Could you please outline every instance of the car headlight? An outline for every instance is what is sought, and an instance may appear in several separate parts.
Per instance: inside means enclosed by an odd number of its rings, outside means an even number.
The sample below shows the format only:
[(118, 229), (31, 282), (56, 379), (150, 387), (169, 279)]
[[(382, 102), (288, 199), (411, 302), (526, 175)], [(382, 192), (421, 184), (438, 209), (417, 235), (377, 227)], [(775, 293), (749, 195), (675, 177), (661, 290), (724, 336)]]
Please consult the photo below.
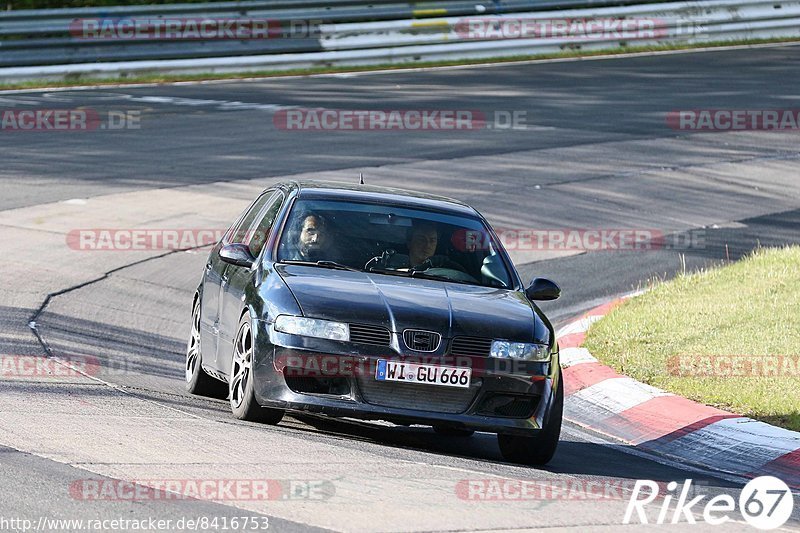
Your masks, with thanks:
[(349, 326), (345, 323), (286, 315), (281, 315), (276, 318), (274, 325), (275, 330), (285, 333), (297, 335), (343, 341), (349, 341)]
[(546, 362), (550, 360), (550, 353), (549, 346), (545, 344), (531, 343), (523, 343), (503, 341), (493, 341), (490, 353), (491, 357), (542, 362)]

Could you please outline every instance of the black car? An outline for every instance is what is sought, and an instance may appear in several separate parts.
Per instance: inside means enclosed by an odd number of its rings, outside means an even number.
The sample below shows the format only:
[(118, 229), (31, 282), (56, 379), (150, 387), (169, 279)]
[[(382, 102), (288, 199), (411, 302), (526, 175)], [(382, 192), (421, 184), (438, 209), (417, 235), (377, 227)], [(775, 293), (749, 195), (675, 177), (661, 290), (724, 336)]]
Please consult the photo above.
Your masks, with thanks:
[(194, 297), (192, 329), (187, 351), (186, 378), (190, 393), (210, 394), (224, 382), (235, 418), (278, 424), (286, 411), (426, 425), (443, 434), (467, 436), (476, 430), (497, 433), (501, 452), (508, 461), (542, 465), (553, 457), (560, 434), (564, 392), (553, 326), (533, 301), (557, 299), (561, 291), (555, 283), (538, 277), (525, 289), (502, 244), (484, 218), (474, 208), (452, 199), (387, 188), (324, 182), (281, 183), (264, 191), (236, 221), (210, 253), (201, 282)]

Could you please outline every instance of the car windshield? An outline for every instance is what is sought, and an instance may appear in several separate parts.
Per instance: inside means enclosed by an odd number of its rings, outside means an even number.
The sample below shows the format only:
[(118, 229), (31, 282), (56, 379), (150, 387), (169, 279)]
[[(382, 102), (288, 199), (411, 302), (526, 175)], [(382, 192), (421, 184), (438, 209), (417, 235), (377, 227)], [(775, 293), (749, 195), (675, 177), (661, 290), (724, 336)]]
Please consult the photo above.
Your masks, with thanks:
[(512, 288), (513, 279), (504, 261), (498, 252), (498, 245), (479, 218), (398, 206), (370, 204), (351, 201), (301, 199), (295, 202), (279, 242), (278, 262), (308, 264), (320, 267), (364, 271), (376, 274), (432, 279), (501, 288)]

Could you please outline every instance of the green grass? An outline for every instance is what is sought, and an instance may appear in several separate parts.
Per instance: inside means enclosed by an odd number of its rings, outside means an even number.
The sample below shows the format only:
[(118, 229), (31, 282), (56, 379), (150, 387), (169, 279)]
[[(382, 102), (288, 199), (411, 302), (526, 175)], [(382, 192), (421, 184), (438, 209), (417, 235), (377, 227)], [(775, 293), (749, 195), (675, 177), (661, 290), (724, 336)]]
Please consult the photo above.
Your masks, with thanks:
[[(720, 268), (680, 276), (668, 282), (657, 282), (643, 295), (629, 300), (590, 328), (586, 345), (593, 355), (619, 372), (649, 384), (700, 402), (794, 430), (800, 430), (800, 340), (800, 246), (778, 249), (761, 249), (739, 262)], [(731, 356), (760, 356), (757, 363), (773, 359), (784, 370), (783, 375), (752, 376), (748, 366), (711, 368), (708, 356)], [(680, 357), (681, 368), (675, 366), (675, 357)], [(787, 360), (792, 366), (782, 367)]]
[(444, 61), (425, 61), (396, 64), (380, 64), (365, 66), (323, 66), (302, 69), (223, 73), (177, 74), (162, 73), (127, 76), (112, 78), (96, 78), (77, 76), (61, 80), (39, 80), (9, 83), (0, 83), (0, 90), (84, 86), (88, 85), (95, 86), (146, 83), (170, 83), (186, 81), (217, 80), (248, 78), (262, 78), (288, 76), (383, 70), (398, 70), (431, 67), (474, 65), (548, 59), (563, 59), (648, 52), (662, 52), (732, 46), (743, 46), (778, 43), (800, 42), (800, 39), (786, 38), (762, 39), (717, 41), (693, 44), (677, 43), (654, 46), (626, 46), (612, 49), (592, 50), (571, 49), (555, 53), (500, 57), (496, 58), (468, 59)]

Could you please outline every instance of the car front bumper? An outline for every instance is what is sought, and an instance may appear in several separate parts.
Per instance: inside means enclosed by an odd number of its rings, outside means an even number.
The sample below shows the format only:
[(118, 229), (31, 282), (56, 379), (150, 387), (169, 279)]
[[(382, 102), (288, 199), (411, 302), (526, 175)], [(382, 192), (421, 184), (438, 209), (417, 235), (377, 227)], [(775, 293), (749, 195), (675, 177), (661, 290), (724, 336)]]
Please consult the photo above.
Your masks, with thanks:
[[(402, 424), (445, 425), (497, 433), (526, 434), (541, 429), (549, 414), (557, 384), (558, 354), (548, 363), (514, 362), (481, 357), (424, 356), (398, 353), (389, 347), (366, 346), (278, 333), (267, 322), (258, 320), (254, 322), (255, 342), (253, 369), (255, 398), (262, 406), (285, 409), (289, 411), (325, 414), (329, 416), (381, 420)], [(472, 368), (472, 379), (469, 389), (428, 384), (376, 381), (374, 370), (379, 359)]]

